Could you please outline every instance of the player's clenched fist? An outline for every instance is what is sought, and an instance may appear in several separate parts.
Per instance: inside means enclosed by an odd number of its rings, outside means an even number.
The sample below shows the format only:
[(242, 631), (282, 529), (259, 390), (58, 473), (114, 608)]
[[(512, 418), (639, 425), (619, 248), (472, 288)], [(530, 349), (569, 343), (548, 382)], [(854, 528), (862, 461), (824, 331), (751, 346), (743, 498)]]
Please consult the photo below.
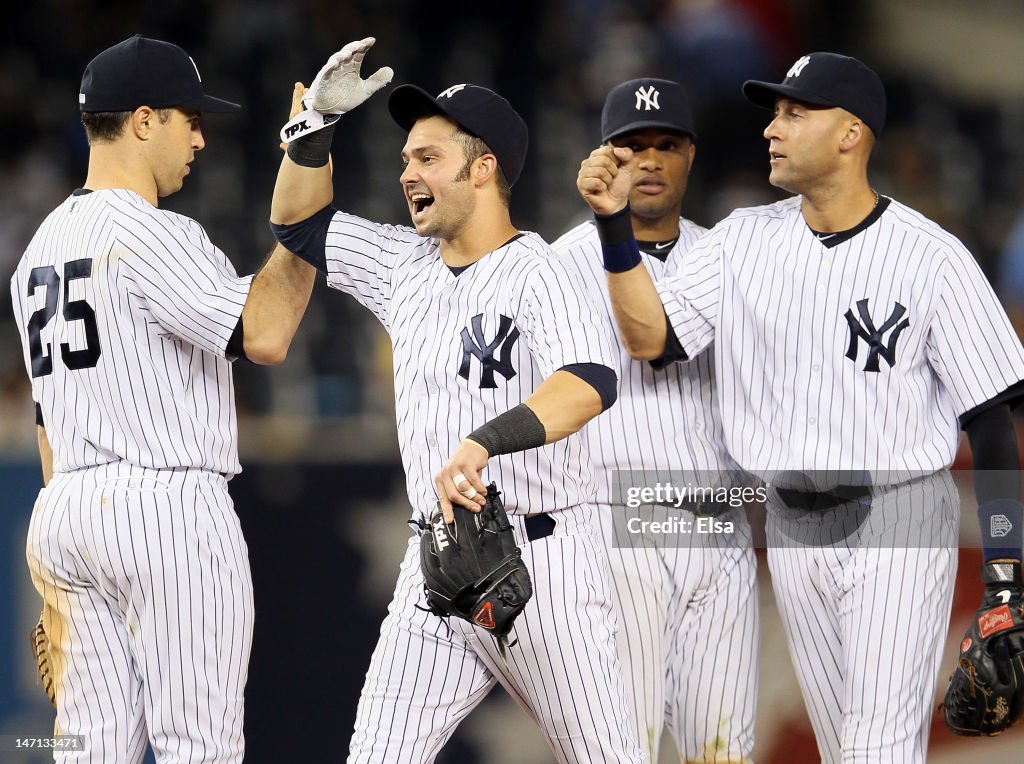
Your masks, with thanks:
[(633, 152), (630, 148), (605, 145), (596, 149), (581, 163), (581, 167), (577, 180), (577, 186), (583, 198), (598, 215), (612, 214), (624, 208), (627, 204), (632, 181), (631, 174), (627, 166), (633, 158)]

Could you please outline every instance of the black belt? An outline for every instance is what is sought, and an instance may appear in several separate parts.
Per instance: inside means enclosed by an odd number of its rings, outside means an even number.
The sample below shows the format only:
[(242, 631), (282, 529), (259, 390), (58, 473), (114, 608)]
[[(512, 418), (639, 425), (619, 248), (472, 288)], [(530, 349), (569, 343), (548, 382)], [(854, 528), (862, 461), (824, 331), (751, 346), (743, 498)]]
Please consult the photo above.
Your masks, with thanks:
[(774, 487), (777, 493), (782, 501), (791, 509), (812, 510), (816, 511), (833, 509), (848, 503), (859, 502), (871, 495), (871, 486), (839, 486), (827, 491), (803, 491)]
[(532, 542), (549, 536), (553, 533), (556, 523), (555, 519), (548, 514), (544, 513), (526, 516), (524, 520), (524, 528), (527, 539)]

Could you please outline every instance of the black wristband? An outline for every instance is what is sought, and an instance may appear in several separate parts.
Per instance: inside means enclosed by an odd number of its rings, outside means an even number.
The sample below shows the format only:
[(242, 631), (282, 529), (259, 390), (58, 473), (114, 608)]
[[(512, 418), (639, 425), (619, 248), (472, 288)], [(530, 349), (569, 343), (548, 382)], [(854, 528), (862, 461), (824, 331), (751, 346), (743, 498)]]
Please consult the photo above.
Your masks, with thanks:
[(494, 418), (470, 434), (466, 437), (484, 447), (490, 456), (494, 456), (532, 449), (544, 445), (546, 438), (545, 428), (534, 412), (526, 404), (521, 404)]
[(634, 238), (631, 216), (631, 210), (628, 203), (622, 210), (608, 215), (594, 214), (595, 223), (601, 243), (607, 245), (616, 245), (625, 243)]
[[(325, 166), (328, 162), (335, 128), (337, 124), (337, 116), (334, 121), (318, 130), (298, 138), (287, 145), (287, 155), (298, 165), (315, 168)], [(324, 115), (325, 121), (331, 115)]]
[(601, 243), (604, 269), (613, 273), (619, 273), (631, 270), (641, 262), (641, 255), (633, 232), (630, 208), (628, 204), (621, 210), (608, 216), (594, 215), (595, 222)]

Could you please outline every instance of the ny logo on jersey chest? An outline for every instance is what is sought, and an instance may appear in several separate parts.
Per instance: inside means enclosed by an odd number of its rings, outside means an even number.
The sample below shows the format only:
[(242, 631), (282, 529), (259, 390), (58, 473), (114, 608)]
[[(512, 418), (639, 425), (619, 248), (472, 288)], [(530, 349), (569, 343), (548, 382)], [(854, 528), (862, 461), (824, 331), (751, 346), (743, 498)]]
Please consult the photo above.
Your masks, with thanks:
[[(856, 304), (860, 319), (859, 321), (850, 308), (845, 315), (850, 331), (849, 345), (845, 357), (856, 363), (858, 357), (859, 341), (863, 340), (868, 345), (868, 354), (864, 368), (865, 372), (880, 372), (879, 357), (883, 358), (888, 364), (890, 368), (894, 366), (897, 344), (900, 334), (911, 325), (908, 318), (900, 321), (908, 309), (896, 301), (889, 316), (882, 325), (876, 328), (869, 312), (868, 299), (861, 299)], [(890, 331), (888, 343), (882, 338)]]
[[(471, 358), (476, 357), (481, 363), (480, 389), (492, 389), (497, 387), (494, 376), (495, 372), (499, 373), (507, 380), (512, 379), (517, 373), (511, 362), (513, 348), (520, 335), (519, 330), (513, 327), (511, 318), (503, 315), (499, 315), (499, 325), (495, 337), (489, 342), (485, 339), (482, 324), (484, 314), (478, 314), (471, 319), (472, 334), (468, 327), (462, 329), (461, 336), (463, 351), (458, 374), (466, 380), (470, 379)], [(494, 357), (498, 350), (498, 358)]]

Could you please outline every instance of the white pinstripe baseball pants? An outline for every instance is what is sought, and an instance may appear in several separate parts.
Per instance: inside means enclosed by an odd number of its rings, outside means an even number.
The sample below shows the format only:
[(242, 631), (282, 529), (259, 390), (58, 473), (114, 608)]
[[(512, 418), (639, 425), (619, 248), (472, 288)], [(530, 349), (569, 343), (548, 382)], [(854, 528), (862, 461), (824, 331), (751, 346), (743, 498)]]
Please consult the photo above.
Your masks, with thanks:
[(50, 638), (58, 706), (56, 731), (86, 737), (86, 751), (55, 754), (58, 760), (114, 764), (142, 762), (148, 737), (159, 764), (242, 762), (243, 749), (243, 691), (247, 676), (253, 621), (252, 583), (246, 547), (223, 476), (198, 470), (153, 470), (117, 463), (55, 475), (37, 499), (29, 526), (27, 557), (33, 581), (44, 600), (44, 626)]
[(625, 703), (622, 677), (614, 643), (615, 618), (609, 596), (607, 559), (598, 544), (588, 517), (591, 507), (553, 512), (556, 523), (553, 535), (524, 544), (521, 516), (510, 517), (533, 581), (534, 595), (509, 637), (518, 641), (503, 659), (490, 635), (454, 617), (446, 621), (416, 608), (424, 603), (418, 536), (412, 536), (361, 694), (348, 762), (353, 763), (432, 762), (458, 725), (499, 681), (524, 711), (540, 725), (558, 762), (644, 762)]
[(941, 473), (887, 490), (875, 489), (869, 512), (847, 505), (828, 511), (790, 510), (769, 495), (768, 529), (768, 563), (794, 666), (824, 763), (865, 764), (884, 761), (902, 764), (924, 764), (938, 672), (948, 628), (957, 563), (956, 537), (959, 517), (959, 497), (948, 473)]
[[(735, 523), (735, 533), (655, 536), (649, 532), (641, 539), (624, 537), (625, 517), (641, 517), (637, 511), (606, 504), (600, 506), (603, 536), (610, 562), (613, 595), (618, 617), (617, 647), (625, 669), (627, 701), (636, 719), (640, 741), (652, 762), (657, 760), (662, 731), (666, 725), (684, 759), (698, 761), (749, 761), (753, 750), (758, 681), (759, 622), (756, 564), (749, 525), (743, 512), (728, 513), (717, 519)], [(663, 521), (673, 517), (695, 518), (692, 513), (655, 506), (643, 518)], [(655, 546), (641, 546), (642, 540)]]

